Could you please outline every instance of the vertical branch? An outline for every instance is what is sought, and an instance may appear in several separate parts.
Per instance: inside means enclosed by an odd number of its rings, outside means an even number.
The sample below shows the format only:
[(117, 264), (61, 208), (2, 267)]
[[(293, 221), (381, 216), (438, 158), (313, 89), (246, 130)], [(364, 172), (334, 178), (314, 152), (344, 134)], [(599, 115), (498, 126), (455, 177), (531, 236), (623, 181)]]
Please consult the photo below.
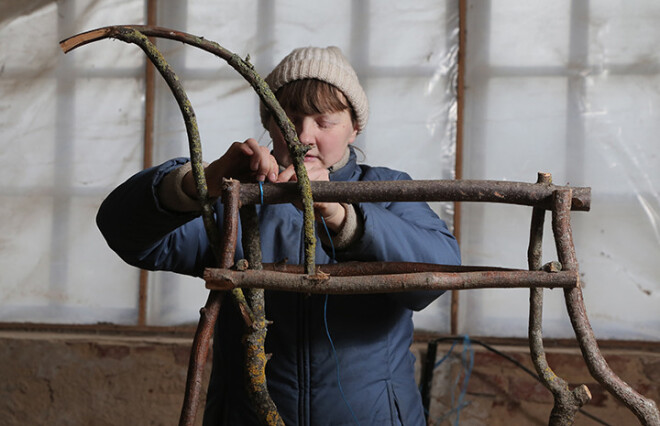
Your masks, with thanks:
[[(245, 352), (245, 369), (247, 380), (248, 393), (262, 423), (268, 425), (284, 425), (275, 405), (268, 392), (266, 380), (265, 369), (268, 358), (264, 349), (268, 323), (265, 317), (264, 289), (252, 289), (247, 292), (246, 296), (255, 318), (254, 322), (251, 327), (246, 327), (244, 338)], [(246, 205), (240, 209), (243, 250), (247, 259), (249, 269), (262, 270), (261, 247), (259, 229), (259, 223), (255, 205)]]
[[(601, 353), (587, 316), (582, 294), (581, 287), (563, 290), (569, 316), (584, 359), (591, 374), (597, 381), (634, 413), (643, 425), (660, 426), (660, 413), (655, 402), (639, 394), (612, 371)], [(569, 188), (564, 190), (558, 190), (553, 193), (553, 229), (559, 260), (562, 264), (564, 269), (577, 271), (578, 265), (572, 238), (570, 223), (570, 211), (572, 192)]]
[[(202, 382), (202, 375), (208, 355), (209, 346), (221, 304), (225, 293), (218, 291), (210, 291), (205, 307), (200, 310), (200, 319), (193, 342), (188, 371), (185, 396), (179, 424), (181, 426), (193, 426), (198, 408)], [(239, 193), (240, 185), (237, 181), (227, 180), (223, 184), (223, 192), (222, 196), (224, 207), (222, 248), (219, 267), (226, 268), (232, 267), (237, 239), (238, 223)]]
[(304, 259), (305, 273), (309, 275), (315, 275), (315, 262), (316, 240), (314, 222), (313, 200), (310, 181), (304, 163), (304, 155), (310, 148), (301, 144), (294, 126), (282, 108), (268, 85), (254, 69), (252, 65), (237, 55), (233, 54), (227, 58), (227, 62), (249, 81), (261, 100), (271, 113), (285, 140), (293, 163), (297, 179), (297, 187), (300, 195), (303, 208), (304, 252)]
[(187, 374), (185, 394), (182, 409), (180, 415), (179, 426), (193, 426), (199, 406), (199, 402), (201, 393), (203, 372), (206, 362), (211, 339), (213, 335), (213, 329), (217, 320), (218, 314), (224, 298), (225, 292), (212, 290), (210, 292), (205, 305), (200, 311), (200, 318), (193, 341)]
[[(580, 386), (571, 392), (567, 383), (553, 372), (547, 361), (543, 345), (542, 330), (543, 288), (530, 288), (529, 343), (532, 360), (537, 373), (545, 387), (553, 394), (554, 405), (550, 415), (549, 426), (569, 426), (573, 424), (578, 410), (591, 399), (591, 394), (585, 385)], [(533, 207), (528, 254), (528, 266), (530, 271), (540, 270), (542, 261), (542, 243), (545, 209), (540, 207)], [(551, 184), (552, 179), (549, 173), (538, 173), (537, 184)]]

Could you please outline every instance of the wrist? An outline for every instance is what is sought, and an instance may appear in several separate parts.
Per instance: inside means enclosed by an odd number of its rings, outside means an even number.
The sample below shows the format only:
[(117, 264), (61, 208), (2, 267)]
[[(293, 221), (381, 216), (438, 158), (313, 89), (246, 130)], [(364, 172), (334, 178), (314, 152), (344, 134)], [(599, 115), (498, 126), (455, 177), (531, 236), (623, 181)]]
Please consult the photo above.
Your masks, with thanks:
[(189, 197), (196, 200), (198, 199), (197, 191), (192, 172), (192, 170), (188, 170), (186, 174), (183, 177), (181, 183), (181, 188), (184, 193)]
[(346, 216), (346, 212), (345, 208), (342, 204), (338, 203), (334, 203), (336, 207), (333, 212), (327, 214), (323, 214), (323, 212), (319, 212), (319, 215), (322, 220), (331, 231), (336, 232), (340, 230), (345, 220)]

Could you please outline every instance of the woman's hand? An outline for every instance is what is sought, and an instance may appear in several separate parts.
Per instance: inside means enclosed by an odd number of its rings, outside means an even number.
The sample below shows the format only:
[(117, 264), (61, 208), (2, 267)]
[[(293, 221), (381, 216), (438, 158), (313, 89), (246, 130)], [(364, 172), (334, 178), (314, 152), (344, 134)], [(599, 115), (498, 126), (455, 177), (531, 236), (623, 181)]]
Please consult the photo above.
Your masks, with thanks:
[[(339, 203), (334, 202), (313, 203), (316, 221), (321, 222), (321, 217), (325, 222), (327, 227), (334, 232), (338, 232), (341, 228), (344, 222), (346, 215), (346, 209)], [(329, 173), (327, 169), (322, 167), (318, 167), (315, 163), (311, 166), (305, 162), (308, 176), (310, 181), (329, 181)], [(297, 181), (297, 177), (295, 173), (294, 166), (290, 165), (280, 173), (277, 178), (277, 182), (282, 182)], [(302, 209), (300, 203), (293, 203), (297, 208)]]
[[(279, 168), (276, 160), (270, 153), (267, 147), (260, 146), (255, 139), (250, 138), (243, 142), (234, 142), (223, 156), (209, 164), (205, 169), (209, 197), (216, 198), (222, 194), (222, 178), (233, 178), (244, 182), (268, 180), (272, 182), (277, 182)], [(184, 176), (182, 184), (183, 191), (192, 198), (197, 198), (197, 192), (191, 171)]]

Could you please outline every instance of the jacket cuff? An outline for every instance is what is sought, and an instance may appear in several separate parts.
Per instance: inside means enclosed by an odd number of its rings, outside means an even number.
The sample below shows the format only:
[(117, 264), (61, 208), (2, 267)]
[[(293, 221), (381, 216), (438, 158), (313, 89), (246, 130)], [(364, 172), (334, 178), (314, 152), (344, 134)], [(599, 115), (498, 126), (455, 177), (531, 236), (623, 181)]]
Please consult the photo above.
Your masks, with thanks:
[(190, 197), (182, 190), (182, 182), (185, 175), (192, 170), (191, 162), (187, 162), (169, 173), (163, 178), (157, 189), (157, 194), (161, 205), (166, 209), (177, 212), (194, 212), (201, 211), (201, 206), (198, 200)]
[(337, 233), (332, 236), (332, 241), (330, 238), (325, 232), (320, 232), (320, 241), (326, 246), (332, 245), (335, 249), (340, 250), (347, 248), (360, 239), (364, 231), (364, 227), (362, 219), (358, 214), (354, 206), (351, 204), (340, 203), (346, 209), (346, 216), (343, 224)]

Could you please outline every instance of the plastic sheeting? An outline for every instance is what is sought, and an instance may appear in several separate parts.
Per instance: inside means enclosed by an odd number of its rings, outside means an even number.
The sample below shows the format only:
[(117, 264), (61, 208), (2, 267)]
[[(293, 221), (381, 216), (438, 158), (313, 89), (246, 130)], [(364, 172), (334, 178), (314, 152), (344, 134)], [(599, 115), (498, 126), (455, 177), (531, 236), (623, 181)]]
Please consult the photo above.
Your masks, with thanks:
[[(573, 213), (573, 228), (588, 312), (598, 337), (659, 340), (659, 230), (658, 103), (660, 99), (657, 52), (659, 7), (651, 0), (637, 2), (633, 11), (617, 2), (468, 1), (468, 27), (464, 159), (464, 178), (535, 181), (538, 170), (552, 173), (556, 183), (593, 187), (591, 213)], [(0, 144), (0, 215), (1, 321), (136, 323), (138, 272), (109, 251), (93, 224), (99, 202), (116, 185), (141, 168), (142, 160), (144, 54), (136, 47), (117, 41), (96, 42), (63, 56), (57, 44), (60, 39), (93, 28), (115, 24), (144, 23), (144, 1), (74, 1), (24, 2), (23, 10), (11, 1), (0, 25)], [(458, 15), (458, 1), (374, 2), (347, 0), (325, 3), (281, 0), (261, 2), (193, 0), (161, 4), (157, 24), (201, 35), (241, 55), (248, 55), (263, 76), (290, 50), (301, 45), (338, 45), (354, 64), (371, 102), (370, 123), (355, 143), (365, 152), (365, 162), (406, 170), (417, 179), (450, 179), (454, 177), (456, 101), (455, 92)], [(264, 145), (270, 143), (258, 120), (258, 98), (233, 70), (217, 58), (178, 43), (160, 40), (158, 45), (183, 81), (198, 118), (205, 159), (210, 160), (222, 154), (232, 141), (255, 137)], [(522, 207), (465, 203), (462, 210), (462, 252), (466, 264), (525, 267), (530, 209)], [(521, 336), (526, 335), (528, 291), (481, 290), (461, 293), (459, 332), (478, 335)], [(148, 324), (164, 325), (195, 321), (207, 295), (201, 280), (160, 272), (150, 274)], [(157, 80), (155, 162), (188, 153), (182, 117), (167, 87)], [(546, 291), (545, 335), (556, 337), (572, 336), (560, 291)], [(445, 296), (414, 318), (418, 327), (448, 332), (449, 296)], [(437, 204), (433, 207), (451, 224), (452, 205)], [(546, 229), (545, 261), (556, 258)]]
[[(138, 270), (126, 265), (106, 247), (94, 225), (95, 209), (112, 188), (142, 167), (143, 85), (141, 78), (145, 58), (139, 48), (117, 41), (100, 41), (63, 55), (56, 42), (81, 31), (114, 24), (144, 23), (144, 1), (54, 1), (13, 13), (0, 29), (0, 39), (13, 41), (0, 45), (4, 72), (1, 76), (3, 148), (0, 158), (3, 173), (1, 223), (3, 238), (1, 265), (4, 272), (0, 285), (1, 321), (92, 322), (132, 323), (136, 322)], [(289, 51), (302, 45), (339, 45), (354, 65), (370, 98), (371, 112), (369, 124), (355, 143), (364, 151), (366, 163), (408, 170), (414, 178), (453, 178), (455, 144), (455, 97), (453, 91), (456, 67), (457, 5), (425, 0), (406, 5), (394, 1), (380, 4), (346, 0), (322, 3), (299, 1), (254, 2), (236, 1), (195, 1), (160, 4), (158, 24), (206, 37), (243, 56), (249, 54), (258, 71), (264, 76)], [(182, 80), (197, 115), (205, 158), (210, 161), (223, 153), (233, 141), (255, 136), (264, 146), (270, 142), (258, 119), (258, 97), (234, 70), (216, 57), (176, 42), (158, 40), (159, 46)], [(207, 293), (201, 280), (161, 272), (150, 274), (148, 324), (168, 325), (196, 321)], [(181, 113), (161, 79), (157, 81), (155, 162), (189, 153)], [(448, 330), (449, 297), (439, 301), (419, 319), (430, 328)], [(451, 223), (451, 205), (436, 205), (437, 210)]]
[[(566, 2), (470, 2), (468, 21), (465, 167), (464, 178), (535, 181), (537, 171), (552, 172), (555, 184), (592, 187), (592, 211), (572, 213), (572, 226), (587, 311), (598, 338), (660, 340), (660, 146), (657, 136), (660, 130), (660, 57), (658, 53), (660, 5), (652, 1), (637, 2), (634, 9), (616, 1)], [(466, 263), (524, 268), (531, 212), (523, 208), (506, 206), (466, 205), (463, 211), (463, 255)], [(489, 291), (461, 293), (461, 329), (473, 334), (526, 336), (527, 331), (528, 291)], [(544, 334), (549, 337), (572, 337), (561, 291), (545, 291)], [(556, 259), (549, 226), (545, 227), (544, 262)]]

